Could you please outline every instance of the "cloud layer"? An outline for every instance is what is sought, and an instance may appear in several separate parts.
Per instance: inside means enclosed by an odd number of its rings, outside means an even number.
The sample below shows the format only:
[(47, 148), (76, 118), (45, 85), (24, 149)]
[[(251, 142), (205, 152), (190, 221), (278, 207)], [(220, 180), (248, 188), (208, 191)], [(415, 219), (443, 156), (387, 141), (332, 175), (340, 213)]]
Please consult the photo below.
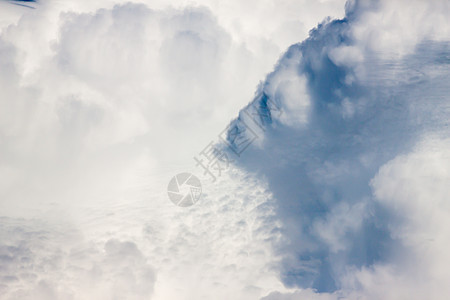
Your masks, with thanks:
[[(349, 1), (342, 20), (343, 1), (231, 1), (224, 3), (204, 0), (197, 6), (174, 0), (169, 8), (164, 1), (116, 4), (111, 1), (101, 0), (82, 3), (40, 2), (37, 10), (26, 10), (0, 2), (0, 210), (0, 296), (6, 299), (261, 299), (424, 299), (445, 299), (448, 255), (448, 181), (450, 167), (448, 155), (449, 5), (446, 1)], [(203, 180), (204, 199), (191, 209), (176, 209), (167, 198), (165, 188), (175, 172), (201, 172), (192, 160), (225, 126), (254, 94), (253, 100), (231, 124), (228, 141), (238, 149), (252, 132), (259, 138), (238, 158), (231, 152), (236, 167), (213, 184)], [(288, 50), (253, 94), (258, 81), (267, 73), (287, 46)], [(333, 16), (308, 32), (329, 15)]]
[[(442, 300), (449, 293), (443, 281), (446, 276), (433, 260), (448, 261), (449, 257), (442, 250), (439, 257), (431, 241), (434, 234), (444, 237), (448, 223), (436, 215), (432, 230), (427, 221), (439, 211), (444, 215), (448, 213), (446, 202), (449, 194), (444, 185), (448, 171), (445, 147), (448, 138), (449, 24), (445, 17), (450, 11), (449, 5), (443, 1), (404, 3), (400, 1), (349, 1), (344, 19), (326, 21), (313, 30), (304, 42), (291, 46), (259, 89), (255, 98), (231, 124), (227, 142), (237, 148), (255, 131), (264, 136), (246, 152), (243, 159), (238, 161), (239, 166), (267, 180), (278, 206), (277, 215), (281, 222), (286, 241), (275, 246), (283, 259), (279, 269), (283, 282), (289, 286), (315, 289), (318, 299), (343, 297), (377, 299), (422, 298), (429, 293)], [(311, 299), (306, 290), (288, 295), (273, 293), (267, 299)], [(447, 244), (448, 239), (443, 238), (439, 243)]]
[[(33, 11), (0, 1), (0, 183), (1, 239), (0, 298), (8, 299), (110, 299), (126, 297), (132, 299), (212, 299), (256, 299), (273, 290), (283, 290), (274, 267), (277, 259), (273, 254), (269, 241), (277, 239), (278, 222), (272, 219), (273, 209), (269, 193), (259, 181), (239, 173), (232, 176), (224, 184), (205, 188), (202, 205), (186, 211), (177, 210), (167, 198), (166, 188), (170, 178), (178, 172), (194, 169), (192, 157), (223, 130), (226, 124), (251, 96), (259, 80), (267, 73), (286, 46), (307, 36), (307, 31), (328, 14), (341, 15), (343, 1), (315, 2), (310, 10), (302, 10), (294, 0), (277, 7), (274, 2), (254, 13), (253, 5), (237, 1), (219, 5), (211, 0), (194, 5), (183, 2), (122, 3), (102, 0), (71, 3), (67, 2), (40, 1)], [(261, 25), (261, 20), (274, 10), (278, 14)]]

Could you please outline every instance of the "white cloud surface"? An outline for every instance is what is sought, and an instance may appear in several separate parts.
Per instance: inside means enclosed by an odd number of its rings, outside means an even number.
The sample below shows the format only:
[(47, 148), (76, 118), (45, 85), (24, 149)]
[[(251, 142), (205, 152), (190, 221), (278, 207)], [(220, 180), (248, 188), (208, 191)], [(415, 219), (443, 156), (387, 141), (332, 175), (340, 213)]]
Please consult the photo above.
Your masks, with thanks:
[[(448, 255), (449, 171), (448, 147), (449, 5), (446, 1), (349, 1), (346, 5), (346, 18), (342, 20), (344, 1), (202, 1), (191, 3), (187, 1), (123, 3), (102, 0), (75, 3), (42, 1), (34, 11), (0, 2), (0, 296), (7, 299), (339, 299), (445, 299), (450, 293), (446, 284)], [(193, 208), (177, 209), (167, 200), (165, 188), (169, 179), (179, 171), (196, 171), (192, 158), (217, 136), (253, 95), (258, 82), (270, 70), (282, 52), (292, 44), (258, 88), (253, 102), (259, 110), (271, 100), (282, 108), (283, 114), (273, 113), (263, 129), (253, 126), (260, 139), (235, 162), (239, 169), (228, 173), (213, 185), (204, 180), (204, 199)], [(253, 124), (243, 111), (232, 125)], [(306, 41), (309, 30), (329, 15), (333, 16), (313, 30)]]
[[(271, 204), (264, 204), (270, 195), (253, 182), (252, 194), (227, 192), (204, 193), (204, 203), (195, 210), (180, 211), (168, 201), (165, 189), (170, 177), (194, 166), (192, 157), (222, 130), (238, 109), (251, 97), (258, 82), (271, 68), (286, 46), (307, 36), (307, 30), (327, 15), (342, 15), (343, 1), (322, 4), (318, 2), (308, 11), (299, 10), (299, 3), (288, 2), (274, 10), (275, 3), (265, 6), (255, 15), (252, 5), (238, 1), (220, 5), (212, 1), (193, 3), (184, 2), (118, 3), (106, 1), (66, 2), (40, 1), (32, 11), (2, 1), (0, 12), (0, 144), (1, 250), (1, 298), (10, 299), (183, 299), (220, 297), (239, 299), (258, 298), (273, 289), (283, 289), (274, 269), (270, 245), (265, 241), (277, 238), (270, 231), (279, 225), (271, 220)], [(279, 14), (276, 18), (266, 18), (273, 10)], [(303, 26), (301, 15), (308, 16), (307, 26)], [(227, 187), (234, 191), (241, 189), (228, 183)], [(239, 176), (229, 182), (239, 182)], [(266, 275), (254, 277), (255, 272)]]

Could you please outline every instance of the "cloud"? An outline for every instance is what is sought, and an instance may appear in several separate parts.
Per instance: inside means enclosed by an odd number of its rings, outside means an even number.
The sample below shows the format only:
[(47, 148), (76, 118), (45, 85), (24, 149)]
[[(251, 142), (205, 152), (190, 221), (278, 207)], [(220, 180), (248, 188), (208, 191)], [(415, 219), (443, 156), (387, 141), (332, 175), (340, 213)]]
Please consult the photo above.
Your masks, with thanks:
[[(270, 242), (280, 238), (278, 221), (272, 219), (273, 204), (263, 182), (237, 171), (229, 176), (224, 185), (211, 186), (205, 183), (202, 206), (181, 212), (168, 201), (165, 189), (170, 178), (178, 172), (195, 168), (192, 157), (220, 133), (238, 109), (251, 97), (258, 82), (271, 68), (286, 46), (307, 36), (308, 30), (327, 15), (342, 15), (343, 0), (324, 3), (289, 1), (272, 3), (255, 11), (255, 3), (230, 1), (225, 4), (205, 0), (194, 6), (184, 1), (154, 1), (150, 4), (100, 0), (81, 2), (39, 1), (34, 11), (0, 1), (0, 209), (3, 217), (0, 222), (1, 243), (0, 296), (6, 299), (111, 299), (115, 297), (135, 299), (178, 299), (183, 298), (256, 299), (274, 290), (285, 291), (274, 267), (278, 258), (271, 249)], [(295, 101), (297, 79), (292, 78), (291, 90), (283, 92), (295, 111), (303, 109)]]
[(105, 299), (111, 299), (115, 297), (126, 297), (130, 299), (140, 299), (147, 298), (152, 295), (156, 277), (153, 268), (133, 242), (110, 239), (103, 244), (98, 241), (85, 242), (76, 229), (64, 225), (57, 229), (38, 221), (28, 221), (2, 217), (1, 235), (3, 243), (0, 249), (0, 257), (2, 264), (0, 274), (2, 285), (1, 295), (5, 299), (84, 299), (88, 298)]
[[(75, 191), (89, 191), (91, 179), (84, 180), (84, 176), (96, 178), (96, 186), (101, 186), (101, 182), (120, 182), (139, 164), (151, 172), (159, 167), (191, 158), (199, 143), (205, 139), (204, 124), (228, 104), (223, 99), (228, 95), (215, 96), (225, 61), (235, 54), (229, 52), (229, 36), (217, 23), (209, 10), (202, 8), (191, 8), (184, 10), (154, 11), (143, 5), (127, 4), (97, 11), (93, 14), (83, 13), (64, 13), (55, 21), (55, 12), (44, 7), (41, 15), (26, 15), (17, 24), (7, 27), (2, 34), (2, 99), (2, 106), (9, 109), (2, 110), (2, 132), (5, 170), (16, 170), (25, 186), (30, 181), (52, 186), (53, 193), (61, 186), (78, 182), (84, 187), (74, 187)], [(219, 131), (221, 122), (210, 125), (209, 136)], [(20, 166), (25, 161), (38, 161), (44, 166)], [(40, 37), (31, 45), (29, 31)], [(207, 78), (214, 79), (201, 89), (201, 82)], [(70, 178), (64, 180), (61, 173)], [(231, 90), (225, 83), (222, 87)]]
[(17, 7), (1, 9), (0, 58), (0, 195), (2, 199), (0, 293), (10, 298), (75, 299), (108, 299), (125, 295), (139, 299), (221, 298), (226, 299), (274, 299), (397, 298), (429, 295), (441, 299), (447, 292), (444, 282), (448, 275), (441, 262), (447, 260), (446, 217), (447, 148), (448, 56), (448, 4), (443, 1), (419, 2), (349, 1), (344, 19), (327, 19), (311, 31), (305, 42), (291, 45), (256, 91), (254, 99), (232, 123), (229, 143), (256, 133), (259, 139), (236, 160), (239, 169), (226, 174), (214, 186), (204, 182), (204, 200), (192, 209), (176, 210), (166, 198), (165, 187), (177, 170), (193, 168), (192, 158), (223, 130), (227, 122), (253, 94), (255, 84), (269, 71), (284, 48), (307, 37), (309, 30), (328, 15), (338, 16), (344, 7), (342, 1), (270, 1), (265, 3), (230, 1), (225, 4), (204, 0), (200, 6), (187, 6), (184, 1), (141, 3), (116, 4), (104, 0), (81, 3), (40, 3), (37, 10), (20, 11)]
[[(231, 123), (227, 141), (236, 149), (256, 131), (261, 137), (243, 155), (236, 165), (268, 180), (269, 188), (277, 202), (277, 215), (286, 239), (274, 246), (282, 260), (279, 268), (282, 280), (289, 287), (311, 288), (317, 292), (317, 297), (366, 297), (370, 299), (411, 297), (433, 288), (431, 281), (419, 287), (408, 274), (422, 272), (422, 267), (417, 265), (412, 257), (406, 263), (401, 261), (402, 256), (408, 257), (416, 249), (399, 237), (398, 228), (401, 216), (409, 211), (407, 207), (393, 206), (395, 196), (410, 201), (413, 194), (391, 195), (388, 200), (379, 200), (386, 188), (391, 187), (395, 191), (400, 184), (397, 180), (379, 179), (387, 175), (390, 162), (400, 160), (401, 155), (410, 153), (430, 135), (437, 136), (438, 141), (447, 137), (447, 97), (448, 62), (442, 59), (448, 56), (448, 24), (442, 17), (450, 11), (445, 2), (413, 3), (378, 1), (349, 1), (347, 5), (345, 18), (340, 20), (327, 20), (311, 31), (310, 37), (301, 43), (291, 46), (259, 88), (253, 101), (239, 113), (239, 117)], [(293, 89), (287, 85), (292, 78), (303, 78), (297, 81), (298, 112), (291, 115), (291, 107), (286, 100)], [(413, 195), (423, 195), (423, 199), (434, 198), (436, 194), (418, 176), (412, 185), (420, 188)], [(413, 225), (412, 220), (404, 220), (411, 236), (415, 238), (423, 237), (419, 224)], [(396, 288), (379, 290), (379, 285), (400, 275), (398, 295)], [(428, 170), (432, 179), (446, 172), (446, 164), (440, 161), (442, 168)], [(421, 173), (423, 167), (412, 162), (404, 173)], [(425, 211), (434, 207), (431, 201), (414, 212), (426, 217)], [(289, 296), (274, 293), (269, 297), (291, 297), (301, 299), (307, 297), (295, 292)], [(435, 186), (440, 192), (443, 188), (444, 179), (439, 179)], [(447, 293), (443, 285), (436, 297), (441, 298)], [(374, 188), (371, 182), (383, 182), (386, 186)], [(433, 156), (433, 151), (428, 151), (422, 157)], [(416, 18), (414, 11), (425, 10)], [(447, 226), (441, 223), (433, 229)]]
[[(8, 56), (3, 55), (11, 70), (1, 67), (7, 87), (2, 94), (3, 107), (24, 108), (1, 118), (6, 121), (14, 114), (14, 123), (24, 119), (30, 123), (14, 133), (23, 144), (25, 135), (30, 137), (21, 148), (31, 156), (48, 156), (49, 165), (55, 153), (61, 154), (74, 146), (90, 158), (92, 150), (109, 149), (114, 145), (140, 143), (156, 159), (150, 164), (186, 161), (215, 135), (222, 131), (224, 125), (251, 95), (258, 80), (269, 71), (284, 45), (274, 44), (261, 32), (250, 34), (231, 32), (229, 14), (214, 16), (216, 6), (206, 2), (204, 6), (181, 8), (167, 7), (161, 3), (152, 8), (144, 4), (127, 4), (112, 6), (108, 1), (71, 5), (66, 3), (52, 4), (44, 2), (39, 4), (39, 9), (31, 12), (26, 11), (17, 21), (4, 25), (1, 38), (3, 47), (9, 47)], [(70, 122), (83, 123), (84, 129), (65, 131), (76, 124)], [(1, 129), (11, 131), (18, 127), (7, 123)], [(241, 4), (231, 3), (227, 11)], [(28, 119), (26, 109), (30, 115), (40, 117)], [(19, 105), (20, 100), (33, 105)], [(129, 157), (137, 153), (123, 153)], [(8, 140), (8, 148), (14, 144)], [(178, 151), (181, 146), (185, 151)]]
[[(382, 166), (372, 182), (374, 193), (377, 201), (390, 211), (393, 216), (388, 222), (391, 235), (401, 242), (403, 251), (395, 253), (396, 261), (396, 269), (385, 267), (371, 271), (365, 270), (355, 277), (361, 285), (373, 298), (378, 297), (389, 299), (396, 299), (406, 297), (413, 299), (419, 299), (429, 295), (437, 299), (443, 299), (449, 292), (448, 287), (445, 282), (449, 275), (446, 269), (442, 264), (450, 259), (447, 250), (450, 244), (448, 228), (448, 216), (450, 212), (448, 200), (449, 191), (447, 185), (449, 174), (448, 136), (436, 136), (430, 133), (409, 153), (397, 156), (393, 160)], [(375, 280), (390, 288), (381, 290), (373, 286)]]
[(290, 293), (286, 293), (274, 292), (265, 297), (261, 298), (263, 300), (289, 300), (308, 299), (327, 300), (331, 300), (336, 298), (332, 295), (325, 293), (318, 294), (314, 291), (309, 289), (304, 289), (306, 290), (297, 291)]

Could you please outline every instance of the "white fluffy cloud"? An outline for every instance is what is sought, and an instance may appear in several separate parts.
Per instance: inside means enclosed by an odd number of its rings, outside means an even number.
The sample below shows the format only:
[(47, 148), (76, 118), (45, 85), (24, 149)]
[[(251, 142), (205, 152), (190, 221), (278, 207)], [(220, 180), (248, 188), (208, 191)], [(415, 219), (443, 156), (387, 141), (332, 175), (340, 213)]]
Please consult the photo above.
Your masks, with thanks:
[[(405, 155), (400, 155), (382, 167), (372, 182), (376, 199), (396, 217), (389, 224), (391, 235), (400, 241), (403, 247), (395, 255), (397, 263), (396, 268), (388, 267), (381, 267), (374, 270), (364, 270), (356, 276), (358, 282), (368, 293), (372, 298), (395, 299), (403, 298), (420, 299), (427, 297), (438, 299), (444, 299), (450, 292), (447, 281), (450, 275), (449, 270), (445, 266), (445, 262), (450, 260), (448, 252), (450, 245), (449, 219), (450, 211), (450, 205), (449, 201), (450, 191), (447, 183), (450, 175), (450, 157), (448, 153), (449, 142), (447, 137), (436, 137), (430, 134), (409, 153)], [(380, 290), (379, 285), (389, 288)]]
[(133, 242), (110, 239), (103, 243), (99, 241), (87, 243), (77, 229), (70, 226), (58, 224), (58, 228), (53, 228), (42, 221), (31, 220), (27, 221), (3, 217), (1, 235), (3, 243), (0, 249), (0, 258), (2, 266), (0, 273), (2, 299), (84, 299), (88, 298), (105, 299), (112, 299), (116, 297), (132, 299), (142, 299), (148, 297), (153, 291), (156, 278), (154, 270), (148, 263), (145, 257)]
[(168, 201), (165, 190), (168, 180), (177, 172), (194, 169), (193, 157), (221, 132), (232, 117), (253, 96), (255, 86), (273, 66), (286, 46), (307, 36), (308, 30), (328, 15), (342, 16), (344, 1), (298, 3), (293, 1), (267, 3), (255, 12), (256, 3), (201, 1), (197, 3), (154, 1), (150, 3), (119, 3), (102, 0), (84, 2), (40, 1), (33, 10), (0, 1), (0, 179), (1, 241), (0, 295), (6, 299), (149, 299), (215, 298), (230, 299), (258, 299), (273, 290), (284, 290), (274, 266), (278, 262), (269, 242), (279, 238), (277, 220), (273, 220), (273, 203), (263, 184), (244, 174), (232, 176), (221, 185), (205, 186), (203, 206), (181, 212)]
[[(0, 2), (0, 295), (6, 299), (420, 299), (430, 295), (437, 300), (449, 293), (444, 280), (450, 276), (444, 267), (448, 258), (448, 4), (446, 1), (349, 1), (346, 6), (346, 19), (333, 20), (342, 16), (344, 1), (161, 1), (116, 4), (105, 0), (71, 3), (42, 1), (34, 11)], [(191, 158), (213, 140), (253, 95), (255, 100), (248, 107), (254, 113), (278, 105), (283, 113), (273, 111), (262, 119), (263, 129), (253, 125), (260, 138), (235, 163), (241, 169), (224, 175), (215, 185), (205, 182), (202, 202), (189, 209), (177, 209), (166, 199), (166, 184), (177, 171), (199, 172)], [(309, 30), (330, 14), (332, 17), (310, 32), (308, 39), (289, 48), (276, 65), (279, 56), (290, 45), (307, 38)], [(242, 112), (232, 124), (243, 129), (242, 121), (252, 124), (251, 117)], [(275, 70), (255, 89), (259, 80), (275, 65)]]
[[(382, 299), (422, 298), (431, 293), (436, 299), (445, 299), (449, 292), (444, 283), (448, 275), (435, 261), (448, 261), (445, 251), (447, 242), (445, 238), (433, 245), (431, 235), (447, 236), (446, 212), (449, 192), (445, 184), (449, 170), (444, 153), (448, 131), (448, 49), (450, 25), (446, 17), (450, 10), (446, 1), (415, 2), (391, 1), (349, 1), (346, 7), (346, 19), (326, 21), (311, 32), (310, 37), (301, 43), (291, 46), (259, 89), (252, 103), (241, 111), (231, 128), (228, 141), (237, 147), (240, 141), (251, 132), (246, 127), (265, 135), (263, 141), (246, 151), (244, 159), (237, 162), (240, 167), (267, 179), (269, 188), (277, 201), (277, 217), (281, 220), (285, 239), (275, 245), (276, 253), (282, 257), (279, 267), (282, 280), (287, 286), (305, 288), (291, 293), (272, 292), (267, 299), (313, 299), (317, 298)], [(291, 94), (296, 95), (297, 112), (293, 114), (288, 100)], [(270, 102), (276, 103), (287, 113), (280, 115), (276, 109), (267, 108)], [(299, 78), (293, 93), (289, 83), (295, 78)], [(257, 113), (256, 123), (248, 115)], [(234, 133), (241, 133), (238, 139)]]

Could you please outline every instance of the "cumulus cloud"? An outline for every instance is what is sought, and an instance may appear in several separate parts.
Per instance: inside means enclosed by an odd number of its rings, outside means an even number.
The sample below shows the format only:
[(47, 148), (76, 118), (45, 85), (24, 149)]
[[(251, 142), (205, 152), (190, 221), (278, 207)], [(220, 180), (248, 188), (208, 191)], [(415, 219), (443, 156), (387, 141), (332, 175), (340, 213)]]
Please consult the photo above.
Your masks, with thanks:
[[(232, 50), (229, 34), (221, 27), (208, 9), (195, 7), (179, 10), (154, 11), (142, 4), (126, 4), (89, 13), (61, 13), (50, 7), (44, 7), (34, 14), (24, 15), (17, 23), (4, 28), (2, 35), (2, 107), (9, 108), (2, 110), (3, 170), (13, 170), (20, 179), (47, 185), (43, 190), (57, 192), (61, 185), (79, 183), (83, 188), (74, 187), (73, 192), (91, 190), (93, 180), (97, 187), (115, 182), (119, 187), (137, 167), (151, 172), (168, 164), (190, 159), (200, 143), (220, 130), (227, 115), (227, 108), (235, 93), (228, 92), (243, 86), (246, 80), (223, 80), (222, 74), (228, 74), (224, 69), (236, 64), (233, 58), (246, 52)], [(25, 161), (36, 162), (28, 167), (21, 166)], [(71, 178), (65, 181), (60, 175)], [(40, 194), (34, 190), (34, 198)], [(205, 122), (210, 124), (205, 131)]]
[[(278, 205), (277, 216), (282, 221), (285, 240), (275, 245), (278, 254), (283, 258), (278, 269), (286, 286), (306, 288), (301, 292), (269, 294), (268, 299), (310, 299), (309, 287), (317, 292), (317, 297), (379, 299), (420, 298), (438, 286), (433, 295), (439, 299), (448, 294), (443, 282), (447, 275), (425, 263), (418, 264), (420, 248), (433, 231), (445, 235), (446, 222), (443, 217), (432, 230), (427, 230), (430, 210), (445, 211), (445, 190), (446, 163), (441, 154), (443, 148), (418, 147), (432, 135), (438, 143), (448, 137), (448, 56), (448, 30), (450, 26), (444, 17), (450, 10), (446, 1), (407, 3), (400, 1), (349, 1), (346, 6), (346, 17), (341, 20), (328, 20), (319, 25), (304, 42), (291, 46), (258, 90), (255, 99), (239, 113), (239, 117), (231, 123), (227, 141), (236, 148), (255, 131), (263, 136), (246, 151), (238, 166), (267, 179)], [(292, 103), (288, 106), (291, 88), (287, 87), (292, 78), (297, 78), (297, 114), (291, 114)], [(415, 285), (416, 278), (410, 274), (433, 274), (435, 281)], [(402, 175), (427, 172), (433, 187), (419, 175), (412, 175), (411, 182), (402, 181)], [(414, 160), (416, 155), (431, 159), (429, 169)], [(395, 282), (386, 289), (379, 290), (390, 280)], [(437, 254), (421, 252), (424, 256), (437, 258)], [(443, 255), (439, 259), (447, 262), (447, 256)], [(270, 102), (276, 104), (274, 109), (268, 106)], [(417, 17), (413, 11), (421, 11)], [(410, 219), (404, 215), (414, 214)]]
[[(174, 0), (170, 7), (163, 1), (117, 4), (112, 1), (101, 0), (82, 3), (40, 2), (34, 11), (0, 3), (0, 190), (2, 217), (0, 224), (0, 294), (7, 299), (110, 299), (117, 298), (153, 299), (354, 299), (443, 298), (449, 292), (445, 285), (448, 241), (447, 220), (448, 143), (449, 5), (444, 1), (348, 1), (344, 19), (329, 18), (308, 32), (327, 16), (340, 17), (344, 1), (269, 1), (262, 5), (253, 1), (200, 1), (197, 6)], [(204, 183), (204, 199), (193, 208), (178, 210), (166, 199), (165, 188), (175, 171), (194, 171), (192, 157), (218, 135), (229, 120), (253, 94), (254, 88), (285, 48), (306, 38), (303, 42), (290, 46), (264, 81), (259, 84), (253, 100), (230, 125), (228, 142), (236, 148), (252, 134), (258, 138), (236, 161), (237, 170), (231, 171), (214, 184)]]
[[(269, 242), (279, 238), (277, 220), (273, 219), (273, 202), (263, 183), (244, 174), (230, 175), (224, 186), (204, 186), (203, 206), (180, 212), (168, 201), (165, 190), (172, 175), (193, 167), (192, 156), (224, 129), (225, 125), (251, 96), (258, 81), (267, 73), (286, 46), (307, 36), (308, 30), (328, 15), (341, 16), (344, 1), (310, 2), (308, 8), (301, 6), (307, 2), (287, 1), (279, 6), (275, 1), (255, 12), (254, 7), (257, 3), (201, 1), (195, 5), (181, 1), (159, 1), (118, 4), (114, 1), (100, 0), (82, 2), (38, 1), (35, 11), (0, 1), (0, 208), (3, 218), (0, 223), (1, 245), (1, 297), (7, 299), (110, 299), (126, 297), (132, 299), (176, 299), (189, 298), (256, 299), (274, 290), (285, 291), (274, 268), (277, 261)], [(298, 88), (292, 83), (292, 100)], [(299, 105), (292, 101), (293, 110)]]
[(105, 299), (112, 299), (116, 297), (132, 299), (142, 299), (152, 295), (156, 277), (153, 269), (134, 242), (111, 239), (103, 244), (99, 241), (87, 243), (76, 229), (59, 224), (59, 228), (53, 228), (41, 221), (28, 221), (3, 217), (0, 234), (4, 243), (0, 248), (0, 256), (2, 264), (1, 275), (1, 293), (3, 299), (84, 299), (88, 298)]

